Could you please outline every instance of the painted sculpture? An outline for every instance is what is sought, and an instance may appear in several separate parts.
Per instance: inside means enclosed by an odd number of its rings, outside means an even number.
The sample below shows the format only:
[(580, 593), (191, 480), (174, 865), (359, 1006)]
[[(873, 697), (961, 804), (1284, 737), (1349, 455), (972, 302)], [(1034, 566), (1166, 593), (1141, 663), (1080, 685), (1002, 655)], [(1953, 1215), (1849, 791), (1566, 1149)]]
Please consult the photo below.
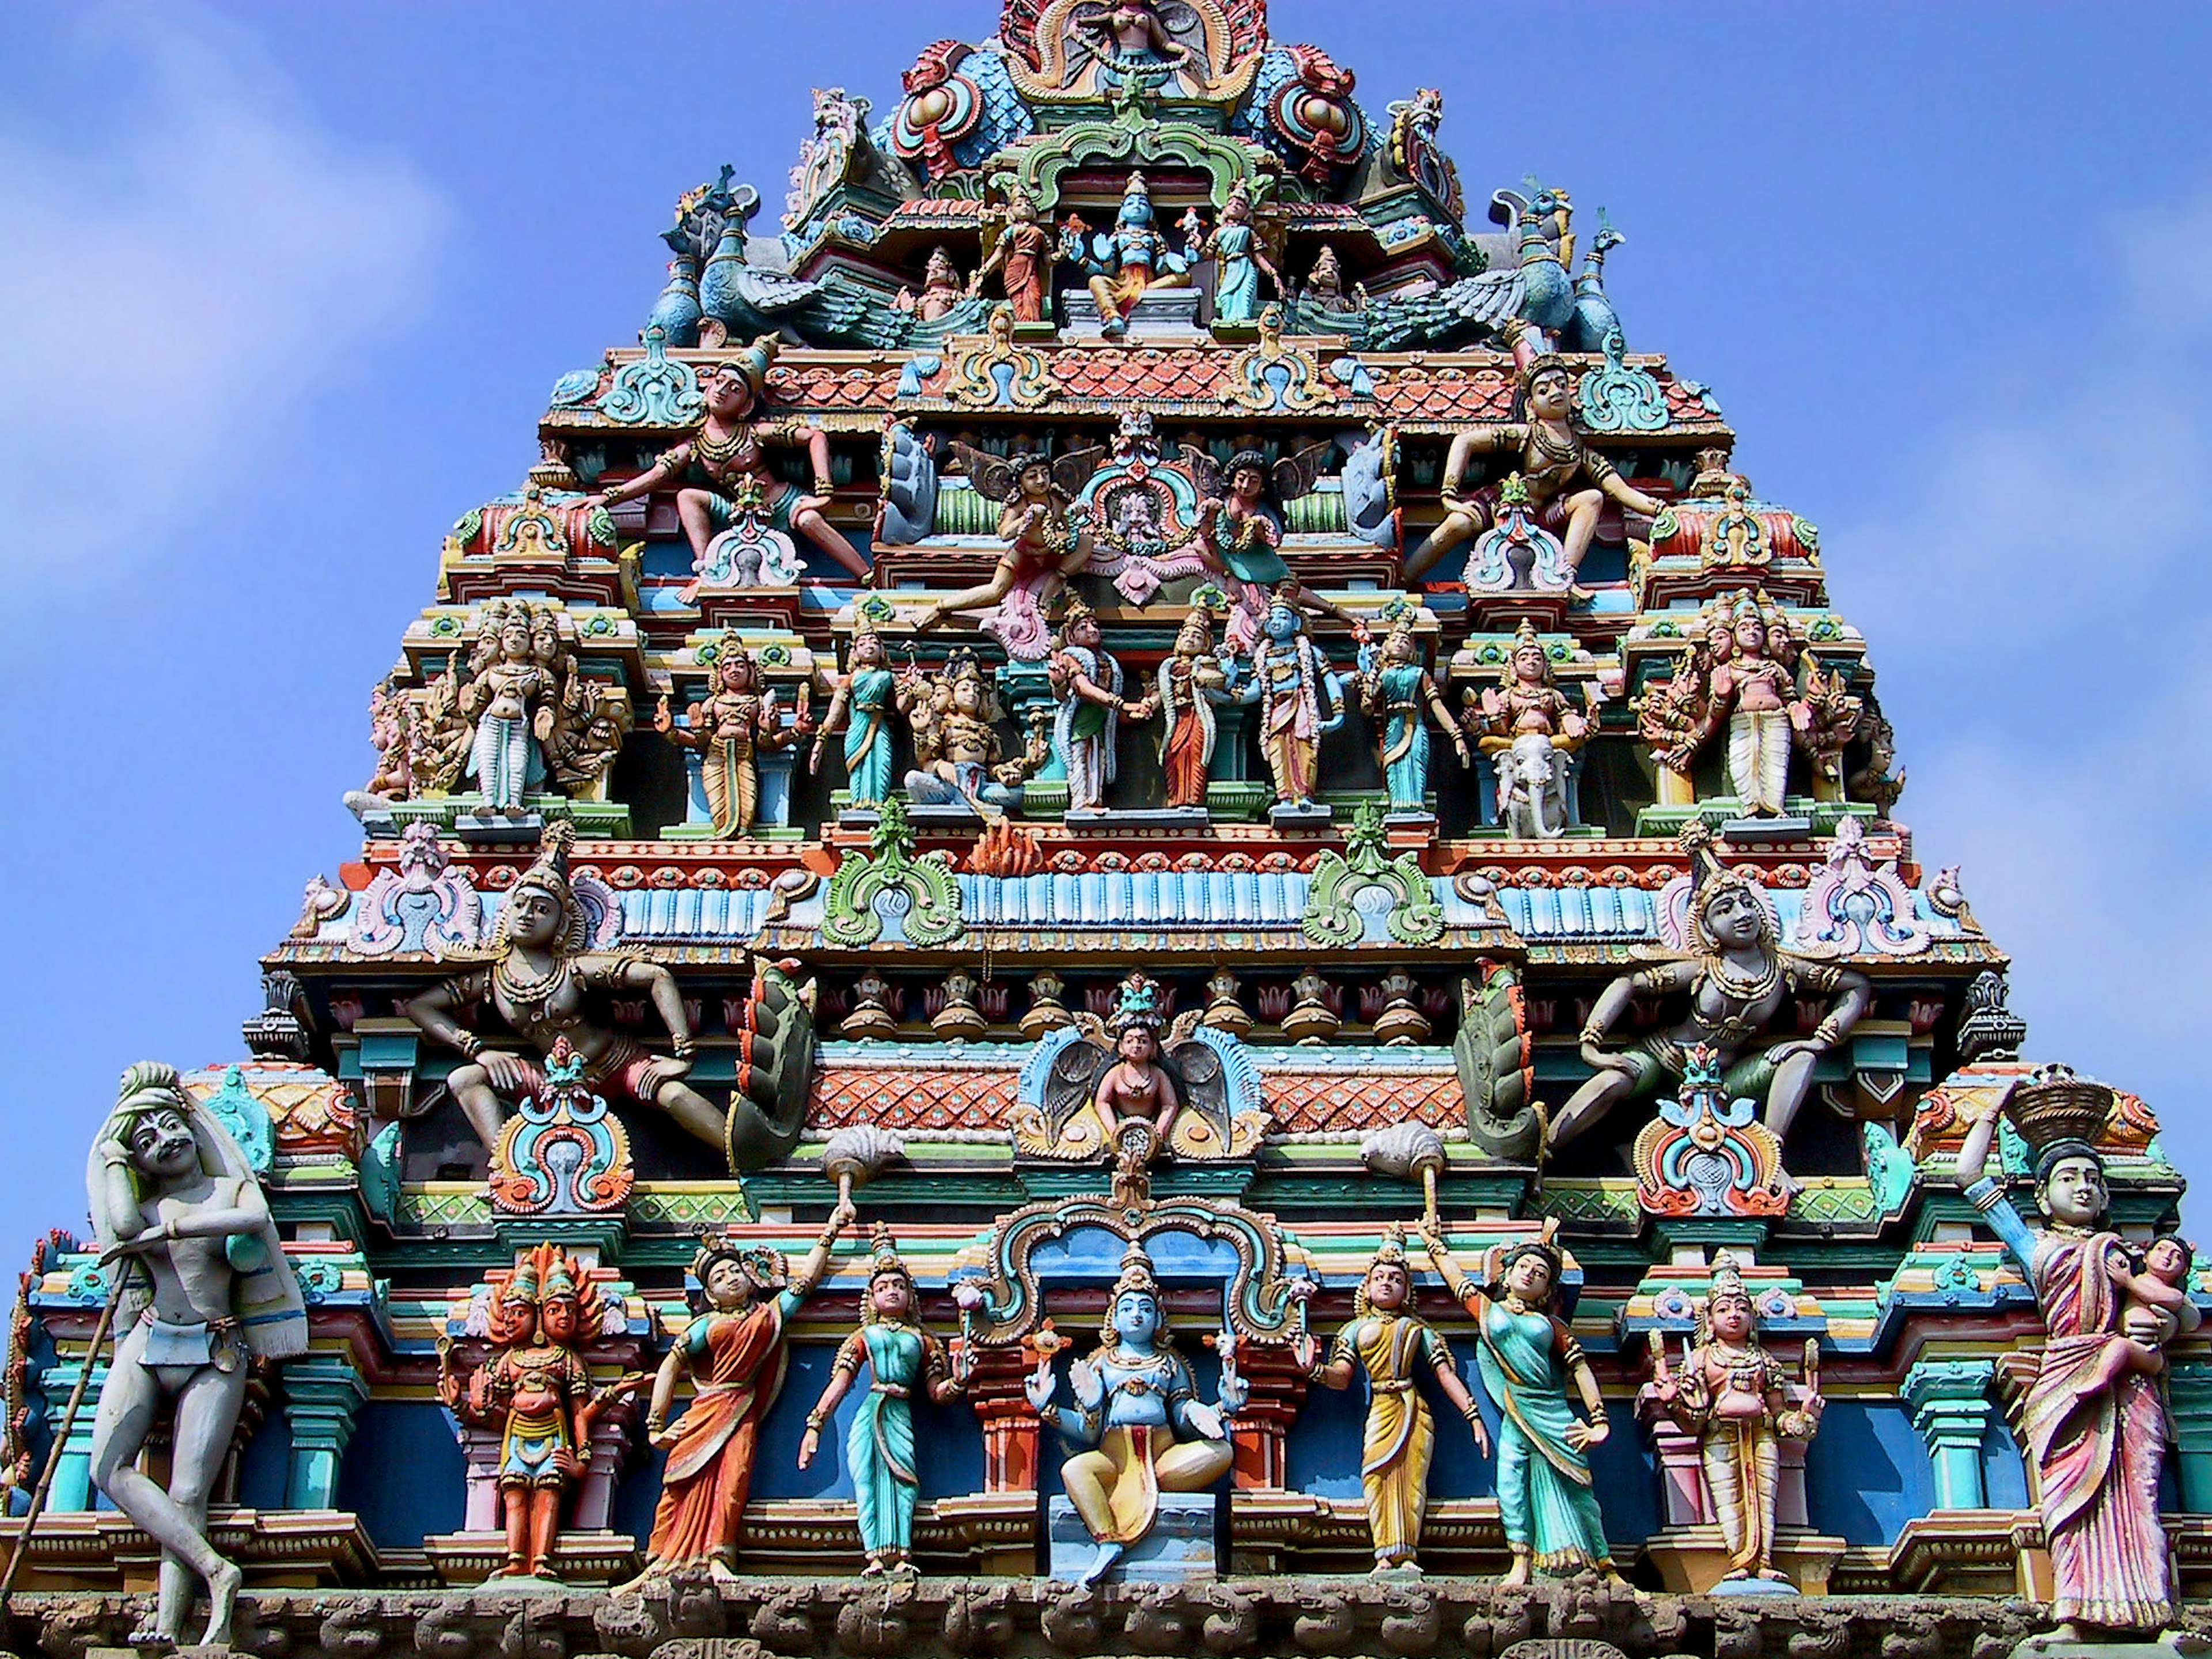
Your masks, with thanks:
[(981, 296), (985, 279), (994, 273), (1000, 276), (1006, 299), (1017, 322), (1035, 323), (1047, 319), (1047, 285), (1056, 240), (1043, 222), (1034, 201), (1026, 191), (1017, 188), (1009, 197), (1003, 211), (1003, 227), (969, 282), (967, 291), (971, 297)]
[(1662, 1338), (1655, 1328), (1650, 1339), (1656, 1375), (1638, 1404), (1663, 1413), (1697, 1441), (1710, 1511), (1720, 1526), (1729, 1560), (1723, 1582), (1761, 1580), (1787, 1591), (1790, 1577), (1775, 1565), (1775, 1522), (1783, 1440), (1808, 1441), (1816, 1431), (1825, 1403), (1818, 1389), (1817, 1344), (1807, 1342), (1802, 1384), (1793, 1385), (1784, 1367), (1759, 1344), (1755, 1304), (1735, 1267), (1721, 1266), (1698, 1311), (1697, 1341), (1686, 1346), (1679, 1373), (1669, 1373)]
[[(1613, 980), (1598, 997), (1581, 1032), (1582, 1055), (1594, 1073), (1569, 1099), (1551, 1124), (1547, 1144), (1554, 1149), (1587, 1130), (1615, 1104), (1646, 1097), (1686, 1076), (1690, 1048), (1705, 1044), (1726, 1069), (1720, 1089), (1727, 1096), (1764, 1097), (1764, 1127), (1782, 1140), (1808, 1092), (1819, 1057), (1840, 1045), (1871, 1006), (1872, 983), (1858, 970), (1804, 958), (1783, 950), (1771, 903), (1753, 880), (1719, 861), (1701, 824), (1683, 831), (1694, 874), (1686, 898), (1690, 956), (1638, 969)], [(1607, 1039), (1638, 997), (1684, 994), (1691, 999), (1686, 1016), (1662, 1033), (1626, 1048), (1607, 1047)], [(1759, 1036), (1793, 996), (1806, 994), (1826, 997), (1829, 1007), (1808, 1035), (1761, 1048)]]
[(1243, 1406), (1248, 1387), (1225, 1358), (1216, 1404), (1199, 1401), (1188, 1364), (1170, 1345), (1166, 1315), (1150, 1257), (1133, 1244), (1124, 1256), (1095, 1351), (1070, 1369), (1073, 1407), (1055, 1404), (1057, 1388), (1048, 1354), (1026, 1380), (1025, 1394), (1032, 1407), (1069, 1443), (1080, 1449), (1061, 1467), (1064, 1489), (1098, 1549), (1083, 1579), (1097, 1583), (1152, 1527), (1160, 1492), (1202, 1492), (1229, 1470), (1233, 1456), (1224, 1418)]
[[(1441, 1227), (1424, 1226), (1430, 1258), (1476, 1323), (1478, 1376), (1500, 1414), (1497, 1456), (1497, 1495), (1512, 1563), (1502, 1583), (1509, 1588), (1529, 1583), (1535, 1571), (1593, 1570), (1625, 1586), (1607, 1540), (1588, 1453), (1610, 1433), (1603, 1401), (1582, 1346), (1554, 1310), (1563, 1258), (1548, 1239), (1528, 1240), (1500, 1251), (1486, 1285), (1470, 1279), (1449, 1251)], [(1586, 1413), (1577, 1417), (1569, 1401), (1571, 1388)]]
[(842, 752), (851, 805), (856, 808), (874, 807), (889, 799), (892, 785), (893, 743), (890, 720), (894, 709), (896, 676), (887, 665), (884, 640), (872, 627), (857, 629), (848, 650), (846, 672), (837, 680), (823, 713), (810, 756), (810, 766), (817, 769), (830, 737), (842, 735)]
[(939, 322), (957, 309), (971, 290), (963, 281), (949, 250), (940, 245), (932, 248), (927, 257), (922, 286), (918, 293), (911, 289), (902, 289), (895, 301), (901, 310), (909, 312), (922, 322)]
[(514, 817), (525, 811), (526, 793), (544, 784), (548, 774), (546, 746), (554, 736), (560, 684), (553, 652), (543, 648), (546, 637), (537, 614), (526, 601), (489, 609), (479, 625), (479, 639), (458, 693), (457, 714), (469, 726), (466, 772), (483, 793), (487, 811)]
[(919, 1394), (940, 1405), (958, 1398), (966, 1386), (943, 1343), (921, 1326), (914, 1279), (885, 1226), (874, 1227), (861, 1326), (837, 1350), (830, 1380), (808, 1415), (797, 1459), (801, 1469), (811, 1465), (829, 1419), (866, 1367), (872, 1379), (847, 1437), (847, 1466), (857, 1496), (858, 1522), (866, 1564), (862, 1576), (919, 1573), (913, 1559), (913, 1527), (919, 1492), (912, 1401)]
[(2035, 1468), (2060, 1640), (2086, 1640), (2165, 1628), (2174, 1616), (2175, 1589), (2159, 1506), (2160, 1473), (2170, 1439), (2169, 1420), (2150, 1370), (2136, 1362), (2143, 1346), (2158, 1346), (2160, 1309), (2180, 1328), (2195, 1328), (2201, 1314), (2158, 1276), (2111, 1226), (2106, 1168), (2094, 1144), (2112, 1108), (2112, 1091), (2059, 1069), (2023, 1081), (2001, 1103), (2033, 1156), (2036, 1199), (2046, 1219), (2039, 1230), (2021, 1218), (1988, 1167), (2000, 1119), (1995, 1109), (1977, 1115), (1962, 1142), (1956, 1167), (1966, 1192), (2026, 1275), (2048, 1336), (2022, 1407), (2023, 1450)]
[(1214, 319), (1220, 323), (1249, 324), (1256, 320), (1261, 301), (1261, 277), (1264, 275), (1279, 293), (1283, 281), (1252, 223), (1253, 204), (1249, 188), (1241, 182), (1232, 186), (1222, 207), (1219, 222), (1204, 242), (1202, 253), (1215, 261)]
[(961, 442), (951, 447), (977, 493), (1001, 506), (996, 535), (1006, 544), (991, 579), (981, 586), (930, 600), (916, 623), (919, 629), (934, 628), (952, 612), (981, 611), (982, 623), (1015, 657), (1040, 657), (1046, 635), (1044, 613), (1070, 575), (1081, 568), (1090, 555), (1089, 536), (1073, 507), (1073, 496), (1091, 477), (1104, 453), (1098, 446), (1079, 449), (1056, 458), (1023, 453), (1005, 459)]
[[(153, 1621), (129, 1638), (138, 1647), (177, 1644), (191, 1607), (195, 1577), (206, 1587), (211, 1606), (202, 1643), (227, 1647), (242, 1571), (209, 1542), (207, 1507), (240, 1417), (253, 1364), (295, 1357), (307, 1349), (308, 1323), (303, 1298), (261, 1188), (238, 1144), (184, 1089), (173, 1067), (147, 1061), (127, 1069), (87, 1163), (88, 1199), (120, 1335), (100, 1396), (89, 1446), (92, 1481), (161, 1548)], [(137, 1467), (138, 1456), (164, 1410), (170, 1417), (167, 1486)]]
[(762, 690), (758, 664), (750, 652), (732, 642), (724, 643), (712, 669), (712, 689), (706, 698), (688, 707), (684, 726), (676, 725), (666, 697), (659, 702), (654, 729), (677, 746), (702, 753), (702, 776), (714, 832), (720, 836), (742, 837), (750, 834), (757, 817), (760, 799), (759, 754), (780, 750), (799, 740), (802, 733), (783, 723), (774, 690)]
[(496, 1476), (507, 1553), (495, 1579), (557, 1580), (556, 1542), (565, 1493), (588, 1471), (593, 1423), (617, 1401), (634, 1392), (647, 1380), (642, 1373), (627, 1374), (605, 1386), (595, 1384), (578, 1348), (600, 1325), (603, 1310), (598, 1286), (575, 1258), (552, 1243), (542, 1243), (518, 1256), (512, 1275), (493, 1297), (490, 1307), (491, 1358), (465, 1380), (452, 1370), (450, 1342), (440, 1340), (438, 1395), (447, 1407), (471, 1421), (498, 1425), (500, 1437)]
[[(700, 1308), (654, 1378), (646, 1425), (649, 1443), (668, 1453), (647, 1549), (647, 1579), (701, 1569), (717, 1579), (732, 1578), (763, 1423), (780, 1389), (788, 1358), (785, 1327), (821, 1280), (839, 1235), (854, 1218), (850, 1203), (840, 1200), (794, 1275), (779, 1254), (763, 1247), (743, 1248), (726, 1238), (710, 1240), (693, 1260), (690, 1273), (700, 1287)], [(677, 1390), (688, 1376), (696, 1395), (679, 1419), (669, 1420)]]
[(1101, 331), (1110, 338), (1127, 333), (1129, 319), (1146, 293), (1189, 286), (1189, 253), (1174, 248), (1156, 223), (1154, 208), (1142, 173), (1130, 173), (1112, 230), (1091, 235), (1080, 216), (1073, 216), (1063, 226), (1057, 256), (1088, 273), (1087, 286), (1101, 321)]
[(1370, 717), (1379, 721), (1377, 757), (1384, 777), (1389, 808), (1393, 814), (1425, 815), (1428, 811), (1431, 719), (1448, 734), (1462, 768), (1472, 764), (1472, 756), (1440, 689), (1422, 660), (1410, 615), (1404, 615), (1395, 623), (1379, 649), (1370, 642), (1360, 646), (1356, 687)]
[(1049, 755), (1050, 734), (1042, 717), (1034, 724), (1024, 754), (1006, 760), (997, 726), (997, 702), (972, 653), (960, 652), (938, 674), (925, 678), (917, 672), (902, 679), (894, 693), (899, 708), (908, 716), (917, 765), (905, 778), (908, 797), (915, 805), (961, 807), (981, 818), (997, 818), (1020, 809), (1024, 782), (1042, 767)]
[[(583, 1062), (587, 1085), (617, 1103), (659, 1108), (694, 1137), (720, 1148), (726, 1140), (726, 1114), (686, 1083), (694, 1047), (690, 1023), (675, 980), (667, 969), (632, 953), (588, 951), (586, 915), (569, 882), (573, 826), (559, 822), (545, 829), (540, 856), (507, 892), (500, 906), (489, 964), (442, 982), (402, 1004), (401, 1012), (431, 1038), (465, 1057), (446, 1081), (471, 1127), (487, 1150), (497, 1143), (507, 1105), (547, 1088), (542, 1058), (563, 1037)], [(623, 991), (648, 998), (666, 1027), (672, 1053), (661, 1057), (588, 1017), (592, 994)], [(541, 1060), (526, 1060), (459, 1023), (459, 1013), (483, 1004)]]
[[(802, 535), (847, 572), (866, 580), (871, 566), (822, 514), (833, 493), (828, 439), (820, 428), (799, 420), (768, 421), (753, 418), (778, 347), (774, 336), (764, 336), (715, 367), (702, 378), (705, 417), (691, 436), (661, 455), (647, 471), (591, 497), (592, 504), (608, 507), (672, 487), (678, 517), (694, 556), (695, 570), (704, 572), (713, 566), (712, 543), (738, 525), (739, 492), (757, 496), (763, 523), (776, 532)], [(773, 447), (798, 447), (806, 452), (813, 473), (811, 492), (777, 478), (767, 456)]]
[(1232, 646), (1248, 649), (1262, 629), (1267, 608), (1278, 598), (1285, 597), (1305, 616), (1327, 616), (1357, 629), (1358, 619), (1304, 586), (1281, 556), (1284, 503), (1311, 495), (1336, 448), (1332, 441), (1310, 444), (1271, 464), (1259, 450), (1239, 450), (1224, 466), (1196, 446), (1183, 446), (1181, 461), (1203, 497), (1200, 507), (1208, 565), (1229, 583), (1233, 602), (1226, 635)]
[(1570, 758), (1589, 738), (1589, 721), (1554, 685), (1551, 660), (1533, 626), (1524, 619), (1516, 632), (1504, 684), (1465, 693), (1465, 725), (1483, 753), (1490, 757), (1497, 776), (1497, 816), (1510, 834), (1520, 838), (1556, 839), (1572, 825), (1568, 789)]
[(1122, 718), (1139, 722), (1150, 719), (1153, 705), (1148, 697), (1130, 704), (1122, 696), (1123, 672), (1118, 662), (1103, 650), (1097, 617), (1079, 600), (1067, 608), (1048, 666), (1048, 683), (1060, 702), (1053, 726), (1053, 751), (1066, 774), (1068, 817), (1103, 811), (1105, 791), (1115, 781), (1118, 728)]
[(1413, 1311), (1411, 1274), (1401, 1225), (1392, 1223), (1362, 1279), (1354, 1319), (1340, 1328), (1323, 1358), (1314, 1337), (1302, 1336), (1294, 1352), (1297, 1362), (1312, 1382), (1335, 1389), (1347, 1389), (1363, 1373), (1370, 1393), (1359, 1470), (1378, 1575), (1420, 1571), (1416, 1561), (1437, 1431), (1419, 1384), (1427, 1376), (1468, 1425), (1479, 1451), (1489, 1455), (1492, 1441), (1475, 1401), (1461, 1379), (1445, 1339)]
[(1408, 580), (1425, 576), (1452, 550), (1498, 522), (1500, 488), (1493, 484), (1465, 495), (1462, 484), (1473, 461), (1486, 455), (1510, 455), (1528, 493), (1529, 507), (1538, 523), (1560, 538), (1570, 580), (1575, 580), (1607, 501), (1632, 512), (1653, 516), (1663, 504), (1626, 482), (1611, 461), (1591, 447), (1575, 422), (1574, 374), (1565, 360), (1547, 355), (1530, 357), (1520, 377), (1523, 417), (1513, 422), (1469, 428), (1454, 440), (1445, 464), (1443, 496), (1448, 515), (1404, 566)]
[(1341, 725), (1346, 713), (1343, 683), (1306, 631), (1292, 592), (1279, 589), (1267, 611), (1263, 637), (1253, 646), (1249, 665), (1233, 657), (1226, 665), (1231, 694), (1242, 703), (1256, 706), (1261, 747), (1273, 779), (1278, 805), (1299, 812), (1322, 811), (1316, 799), (1319, 786), (1319, 756), (1322, 736)]
[(1211, 612), (1195, 606), (1179, 628), (1173, 646), (1156, 671), (1153, 702), (1162, 718), (1161, 756), (1167, 805), (1176, 810), (1204, 810), (1206, 799), (1206, 783), (1218, 739), (1218, 723), (1214, 708), (1229, 702), (1226, 676), (1214, 645)]

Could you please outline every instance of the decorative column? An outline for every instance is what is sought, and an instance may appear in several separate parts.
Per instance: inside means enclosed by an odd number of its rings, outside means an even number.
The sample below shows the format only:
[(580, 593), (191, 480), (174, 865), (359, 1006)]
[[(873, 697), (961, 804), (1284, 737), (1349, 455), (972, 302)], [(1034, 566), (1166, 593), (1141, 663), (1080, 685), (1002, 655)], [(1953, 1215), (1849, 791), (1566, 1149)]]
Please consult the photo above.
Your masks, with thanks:
[(1233, 1486), (1237, 1491), (1282, 1488), (1285, 1481), (1286, 1434), (1296, 1419), (1306, 1394), (1305, 1379), (1292, 1363), (1286, 1346), (1238, 1346), (1237, 1367), (1250, 1386), (1247, 1403), (1233, 1416)]
[[(83, 1511), (94, 1507), (89, 1471), (91, 1445), (97, 1405), (109, 1368), (103, 1359), (93, 1364), (88, 1386), (58, 1466), (46, 1508), (56, 1511)], [(41, 1381), (50, 1433), (60, 1435), (68, 1400), (83, 1368), (82, 1362), (61, 1362), (45, 1368)]]
[(1981, 1460), (1982, 1445), (1993, 1407), (1986, 1392), (1994, 1375), (1994, 1363), (1986, 1359), (1923, 1360), (1908, 1371), (1902, 1391), (1916, 1428), (1928, 1446), (1933, 1463), (1936, 1510), (1970, 1510), (1987, 1507)]
[(985, 1454), (985, 1492), (1035, 1492), (1037, 1487), (1042, 1422), (1026, 1398), (1024, 1383), (1032, 1368), (1020, 1347), (978, 1349), (975, 1367), (969, 1382), (969, 1399), (982, 1429)]
[(356, 1368), (344, 1358), (331, 1354), (311, 1354), (289, 1363), (282, 1371), (285, 1416), (292, 1443), (284, 1506), (290, 1510), (325, 1510), (336, 1508), (335, 1498), (341, 1459), (369, 1390)]
[(2212, 1365), (2200, 1361), (2173, 1365), (2168, 1373), (2167, 1384), (2174, 1432), (2173, 1459), (2182, 1509), (2192, 1514), (2212, 1514)]

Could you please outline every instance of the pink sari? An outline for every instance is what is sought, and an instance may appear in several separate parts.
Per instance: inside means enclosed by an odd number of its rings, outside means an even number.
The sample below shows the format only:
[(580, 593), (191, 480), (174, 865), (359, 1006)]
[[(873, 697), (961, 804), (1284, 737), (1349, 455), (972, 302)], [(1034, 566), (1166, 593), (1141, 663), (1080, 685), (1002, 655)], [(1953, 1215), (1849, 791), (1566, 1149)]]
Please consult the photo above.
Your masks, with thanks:
[(2032, 1280), (2049, 1338), (2023, 1409), (2027, 1454), (2039, 1473), (2040, 1511), (2054, 1574), (2054, 1613), (2058, 1619), (2129, 1629), (2156, 1629), (2170, 1622), (2172, 1609), (2167, 1540), (2157, 1510), (2158, 1481), (2168, 1438), (2166, 1413), (2152, 1378), (2129, 1372), (2115, 1388), (2100, 1389), (2092, 1382), (2100, 1357), (2119, 1335), (2119, 1304), (2108, 1265), (2124, 1248), (2116, 1236), (2103, 1232), (2084, 1237), (2046, 1232), (2037, 1242)]

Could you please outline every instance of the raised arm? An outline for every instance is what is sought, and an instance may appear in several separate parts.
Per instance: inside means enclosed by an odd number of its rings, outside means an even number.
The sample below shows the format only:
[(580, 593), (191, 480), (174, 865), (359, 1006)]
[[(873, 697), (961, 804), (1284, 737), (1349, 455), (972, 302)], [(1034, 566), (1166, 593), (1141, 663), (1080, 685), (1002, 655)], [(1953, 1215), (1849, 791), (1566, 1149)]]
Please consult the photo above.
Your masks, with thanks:
[(2024, 1273), (2033, 1278), (2036, 1237), (2004, 1194), (2001, 1182), (1989, 1175), (1988, 1169), (2000, 1115), (1994, 1109), (1970, 1126), (1959, 1155), (1957, 1170), (1966, 1199), (1978, 1208)]

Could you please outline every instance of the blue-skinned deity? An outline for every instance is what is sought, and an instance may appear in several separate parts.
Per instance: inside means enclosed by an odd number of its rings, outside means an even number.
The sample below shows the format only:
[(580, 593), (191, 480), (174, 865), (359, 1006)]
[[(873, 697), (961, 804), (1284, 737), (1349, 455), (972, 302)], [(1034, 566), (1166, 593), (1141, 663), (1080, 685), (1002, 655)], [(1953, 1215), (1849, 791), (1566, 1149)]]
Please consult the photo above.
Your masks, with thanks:
[(1059, 1406), (1048, 1355), (1026, 1382), (1030, 1404), (1077, 1450), (1061, 1468), (1064, 1489), (1099, 1550), (1083, 1581), (1094, 1583), (1153, 1528), (1160, 1492), (1203, 1492), (1231, 1468), (1232, 1450), (1224, 1417), (1242, 1408), (1249, 1389), (1235, 1370), (1233, 1346), (1225, 1334), (1219, 1344), (1224, 1359), (1216, 1405), (1199, 1401), (1188, 1365), (1168, 1343), (1165, 1316), (1148, 1255), (1134, 1244), (1125, 1255), (1097, 1350), (1070, 1369), (1073, 1407)]
[(1153, 207), (1141, 173), (1131, 173), (1114, 229), (1085, 239), (1081, 220), (1073, 218), (1064, 229), (1059, 257), (1080, 265), (1090, 274), (1088, 285), (1102, 319), (1102, 331), (1111, 337), (1126, 333), (1127, 319), (1144, 295), (1152, 289), (1188, 287), (1191, 259), (1188, 250), (1176, 251), (1156, 223)]

